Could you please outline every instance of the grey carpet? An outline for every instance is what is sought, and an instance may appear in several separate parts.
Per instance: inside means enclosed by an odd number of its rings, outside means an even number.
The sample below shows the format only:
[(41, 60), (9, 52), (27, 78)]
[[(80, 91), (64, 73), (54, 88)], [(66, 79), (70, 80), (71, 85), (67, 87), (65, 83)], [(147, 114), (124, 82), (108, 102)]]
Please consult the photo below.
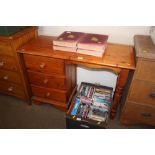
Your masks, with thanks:
[[(0, 95), (0, 128), (3, 129), (64, 129), (66, 128), (65, 123), (65, 113), (55, 108), (51, 105), (47, 104), (39, 105), (34, 105), (36, 104), (29, 105), (25, 102), (17, 98), (5, 95)], [(115, 120), (109, 120), (108, 127), (109, 129), (113, 129), (140, 128), (152, 128), (154, 127), (144, 125), (130, 126), (126, 126), (120, 125), (119, 120), (119, 114), (118, 114)]]

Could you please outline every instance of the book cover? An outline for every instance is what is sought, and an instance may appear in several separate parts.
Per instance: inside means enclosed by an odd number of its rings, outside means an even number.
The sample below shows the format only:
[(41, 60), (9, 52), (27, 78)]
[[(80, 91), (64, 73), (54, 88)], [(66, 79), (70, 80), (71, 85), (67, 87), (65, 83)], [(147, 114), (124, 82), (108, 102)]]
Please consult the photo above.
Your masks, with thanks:
[(85, 36), (85, 33), (80, 32), (76, 32), (66, 31), (60, 35), (57, 39), (53, 40), (53, 45), (61, 46), (70, 47), (76, 47), (79, 40), (84, 36)]
[(102, 57), (104, 53), (104, 49), (101, 51), (97, 51), (84, 49), (77, 49), (77, 53), (88, 55), (92, 56), (101, 57)]
[(79, 107), (81, 103), (81, 100), (77, 98), (76, 99), (75, 104), (72, 110), (71, 115), (76, 115)]
[(106, 121), (108, 117), (108, 111), (104, 110), (100, 108), (94, 108), (92, 107), (89, 112), (88, 114), (88, 118), (93, 119), (91, 120), (102, 121)]
[(53, 50), (60, 51), (72, 52), (76, 52), (77, 50), (77, 48), (75, 47), (69, 47), (57, 46), (53, 46)]
[(108, 35), (95, 34), (91, 34), (87, 33), (83, 38), (82, 37), (78, 43), (78, 48), (80, 49), (84, 49), (98, 51), (103, 51), (107, 45)]

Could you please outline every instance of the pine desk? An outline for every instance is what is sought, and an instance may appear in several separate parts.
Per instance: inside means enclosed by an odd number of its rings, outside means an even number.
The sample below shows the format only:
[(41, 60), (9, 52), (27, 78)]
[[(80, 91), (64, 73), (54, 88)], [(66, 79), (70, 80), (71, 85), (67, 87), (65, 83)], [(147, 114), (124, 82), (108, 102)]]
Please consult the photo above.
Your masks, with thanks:
[[(123, 90), (127, 81), (128, 75), (130, 70), (135, 70), (135, 61), (134, 50), (132, 46), (117, 44), (109, 43), (102, 58), (75, 53), (59, 51), (53, 51), (52, 44), (52, 39), (55, 37), (45, 36), (39, 36), (38, 38), (27, 45), (18, 50), (20, 59), (22, 59), (22, 55), (26, 54), (27, 55), (39, 56), (44, 57), (53, 58), (60, 61), (63, 60), (66, 64), (81, 65), (86, 67), (100, 69), (104, 69), (109, 70), (118, 75), (115, 93), (114, 94), (114, 100), (112, 109), (111, 114), (111, 118), (114, 118), (115, 116), (122, 96)], [(45, 65), (41, 64), (40, 66), (42, 69)], [(49, 97), (49, 93), (45, 95)], [(60, 104), (56, 102), (56, 105), (60, 105)], [(47, 102), (50, 100), (46, 100)], [(25, 60), (20, 60), (23, 61)]]

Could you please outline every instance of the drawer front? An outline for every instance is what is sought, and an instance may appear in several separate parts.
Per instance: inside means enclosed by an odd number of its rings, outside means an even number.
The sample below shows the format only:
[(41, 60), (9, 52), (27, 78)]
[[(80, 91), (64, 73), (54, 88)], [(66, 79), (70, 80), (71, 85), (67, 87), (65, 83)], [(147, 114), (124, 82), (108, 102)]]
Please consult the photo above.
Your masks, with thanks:
[(16, 96), (21, 98), (25, 98), (24, 90), (23, 90), (21, 86), (10, 82), (0, 81), (0, 91), (9, 95), (11, 95)]
[(34, 72), (28, 71), (28, 75), (29, 77), (30, 83), (36, 85), (50, 88), (63, 89), (65, 89), (66, 88), (65, 83), (65, 77), (54, 76), (53, 74), (53, 76), (51, 75), (52, 76), (49, 75), (36, 72)]
[(155, 106), (155, 84), (154, 84), (150, 82), (141, 81), (139, 80), (135, 80), (132, 84), (131, 90), (129, 96), (129, 100), (136, 102), (137, 102), (141, 103)]
[(66, 102), (67, 100), (66, 91), (62, 91), (54, 89), (45, 88), (32, 85), (32, 92), (34, 96), (48, 99), (59, 101)]
[(39, 56), (30, 55), (26, 54), (24, 54), (24, 58), (27, 69), (30, 70), (44, 73), (49, 74), (59, 74), (64, 75), (64, 60), (62, 60), (51, 58)]
[(4, 69), (13, 71), (17, 71), (17, 68), (15, 60), (13, 57), (1, 56), (0, 57), (0, 69)]
[(142, 105), (140, 104), (136, 104), (132, 102), (126, 102), (124, 109), (124, 110), (122, 118), (123, 119), (127, 122), (134, 123), (142, 123), (146, 124), (155, 125), (155, 107), (151, 106)]
[(19, 84), (21, 83), (20, 75), (16, 72), (9, 71), (5, 70), (0, 70), (0, 80), (12, 82)]
[(14, 56), (14, 55), (11, 45), (7, 44), (2, 44), (0, 41), (0, 55)]
[(155, 82), (155, 61), (140, 60), (138, 63), (138, 66), (136, 75), (136, 79), (138, 79), (146, 81)]

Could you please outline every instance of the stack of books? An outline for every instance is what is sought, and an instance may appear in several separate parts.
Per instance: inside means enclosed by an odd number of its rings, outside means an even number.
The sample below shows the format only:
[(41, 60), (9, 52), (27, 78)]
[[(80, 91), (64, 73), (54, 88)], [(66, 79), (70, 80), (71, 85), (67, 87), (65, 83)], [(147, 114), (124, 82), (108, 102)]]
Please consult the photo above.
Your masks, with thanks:
[(78, 46), (77, 53), (85, 54), (90, 55), (96, 56), (98, 57), (102, 57), (104, 53), (105, 49), (107, 45), (108, 36), (107, 35), (93, 34), (86, 34), (85, 37), (84, 37), (78, 42)]
[(56, 40), (53, 40), (53, 48), (54, 50), (72, 52), (76, 52), (77, 50), (77, 44), (81, 38), (85, 35), (85, 33), (77, 32), (66, 31), (60, 35)]
[(102, 57), (104, 53), (105, 49), (107, 45), (108, 35), (93, 34), (87, 33), (77, 32), (65, 31), (64, 33), (60, 35), (57, 39), (53, 41), (53, 49), (56, 50), (72, 52), (76, 52), (82, 54), (90, 55), (100, 57)]

